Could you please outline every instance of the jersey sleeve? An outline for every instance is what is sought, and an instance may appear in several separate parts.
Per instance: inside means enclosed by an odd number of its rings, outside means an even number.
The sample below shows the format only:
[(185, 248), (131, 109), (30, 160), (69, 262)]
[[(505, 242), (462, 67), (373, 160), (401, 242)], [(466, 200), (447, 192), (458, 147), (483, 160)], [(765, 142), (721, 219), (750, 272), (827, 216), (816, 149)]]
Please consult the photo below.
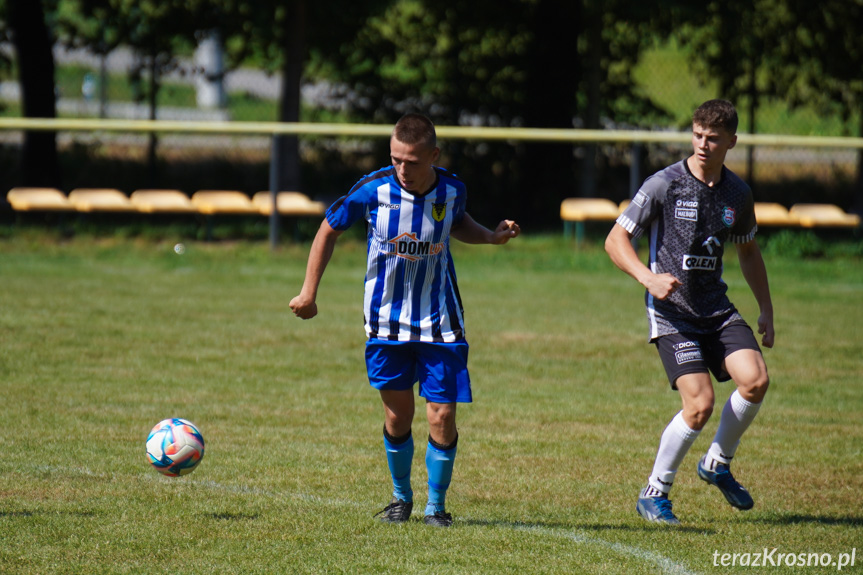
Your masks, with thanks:
[(336, 200), (328, 209), (325, 215), (328, 223), (334, 230), (343, 231), (349, 229), (357, 220), (365, 218), (368, 211), (368, 207), (369, 195), (361, 188)]
[(655, 219), (661, 214), (668, 182), (656, 174), (647, 179), (622, 214), (615, 221), (636, 238), (641, 237)]
[(753, 239), (757, 231), (757, 224), (754, 209), (754, 202), (751, 190), (747, 195), (740, 216), (730, 230), (729, 241), (733, 243), (740, 244), (747, 243)]
[(458, 196), (454, 206), (453, 221), (453, 225), (459, 224), (463, 219), (465, 215), (466, 211), (466, 194), (464, 188)]

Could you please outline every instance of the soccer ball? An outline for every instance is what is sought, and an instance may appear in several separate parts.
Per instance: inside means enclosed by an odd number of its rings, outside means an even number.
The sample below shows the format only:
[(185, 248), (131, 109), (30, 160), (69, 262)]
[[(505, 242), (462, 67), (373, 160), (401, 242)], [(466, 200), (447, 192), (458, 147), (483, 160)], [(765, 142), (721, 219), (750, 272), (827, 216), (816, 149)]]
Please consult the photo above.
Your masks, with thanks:
[(187, 420), (179, 418), (164, 419), (153, 427), (147, 438), (146, 449), (149, 461), (156, 470), (167, 476), (174, 477), (190, 473), (197, 467), (204, 455), (204, 440), (201, 433), (194, 424)]

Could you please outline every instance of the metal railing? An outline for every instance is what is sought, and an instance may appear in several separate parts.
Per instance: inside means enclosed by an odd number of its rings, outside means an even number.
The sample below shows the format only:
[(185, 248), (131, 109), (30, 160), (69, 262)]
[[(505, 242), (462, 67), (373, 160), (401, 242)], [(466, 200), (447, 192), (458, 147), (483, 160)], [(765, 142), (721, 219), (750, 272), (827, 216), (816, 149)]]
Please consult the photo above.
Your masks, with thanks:
[[(240, 135), (263, 135), (271, 137), (270, 165), (270, 189), (275, 208), (277, 190), (275, 168), (281, 136), (302, 136), (389, 137), (393, 127), (389, 125), (327, 123), (242, 122), (228, 121), (205, 122), (195, 121), (48, 118), (0, 118), (0, 131), (117, 132), (154, 134), (169, 133)], [(547, 142), (582, 144), (621, 143), (631, 145), (633, 159), (630, 163), (630, 195), (634, 194), (642, 180), (637, 159), (643, 145), (657, 143), (689, 143), (691, 132), (632, 130), (600, 130), (445, 126), (436, 126), (437, 135), (444, 139)], [(863, 137), (832, 137), (750, 134), (740, 133), (738, 137), (738, 146), (780, 146), (787, 147), (863, 149)], [(270, 217), (270, 242), (277, 243), (278, 211), (274, 208)]]

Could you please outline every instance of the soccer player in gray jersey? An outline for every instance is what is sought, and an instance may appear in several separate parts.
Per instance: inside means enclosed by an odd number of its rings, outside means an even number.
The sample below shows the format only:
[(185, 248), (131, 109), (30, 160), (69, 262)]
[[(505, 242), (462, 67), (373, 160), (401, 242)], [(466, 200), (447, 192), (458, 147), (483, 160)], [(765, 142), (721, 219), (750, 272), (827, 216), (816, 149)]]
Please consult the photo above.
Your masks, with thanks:
[[(681, 462), (713, 412), (714, 391), (710, 373), (719, 381), (733, 380), (737, 387), (723, 407), (719, 427), (707, 452), (697, 465), (698, 477), (718, 487), (729, 503), (740, 510), (753, 507), (751, 495), (732, 477), (729, 466), (742, 436), (757, 414), (769, 384), (767, 368), (755, 336), (726, 295), (727, 287), (722, 278), (722, 259), (726, 242), (735, 244), (742, 272), (759, 306), (758, 331), (766, 348), (774, 346), (773, 310), (765, 265), (754, 236), (757, 230), (751, 191), (747, 184), (724, 166), (726, 154), (736, 144), (737, 114), (731, 102), (710, 99), (694, 112), (692, 124), (693, 155), (649, 177), (607, 235), (605, 248), (613, 262), (645, 287), (650, 342), (655, 344), (673, 389), (679, 390), (683, 408), (665, 428), (647, 485), (641, 492), (635, 509), (648, 521), (678, 525), (668, 495)], [(645, 267), (634, 249), (631, 240), (645, 233), (649, 234), (649, 263)]]

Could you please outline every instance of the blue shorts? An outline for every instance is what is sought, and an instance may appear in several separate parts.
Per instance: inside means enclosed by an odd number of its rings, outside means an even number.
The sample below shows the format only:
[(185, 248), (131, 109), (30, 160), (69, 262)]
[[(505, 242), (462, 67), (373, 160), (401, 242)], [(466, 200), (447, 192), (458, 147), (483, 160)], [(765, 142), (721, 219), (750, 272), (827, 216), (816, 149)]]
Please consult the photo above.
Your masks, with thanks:
[(372, 387), (381, 390), (404, 390), (411, 389), (415, 383), (419, 381), (419, 395), (432, 402), (439, 403), (472, 403), (470, 379), (467, 368), (468, 351), (469, 347), (466, 341), (451, 343), (403, 342), (372, 339), (367, 342), (365, 354), (369, 380)]

